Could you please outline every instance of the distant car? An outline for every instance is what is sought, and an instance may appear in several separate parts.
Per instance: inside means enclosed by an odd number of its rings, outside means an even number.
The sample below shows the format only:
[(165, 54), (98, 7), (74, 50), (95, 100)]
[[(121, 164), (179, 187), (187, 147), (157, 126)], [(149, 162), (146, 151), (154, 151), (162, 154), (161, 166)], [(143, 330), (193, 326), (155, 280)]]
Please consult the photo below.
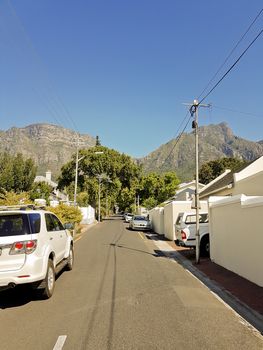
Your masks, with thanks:
[[(177, 220), (175, 226), (175, 242), (178, 246), (191, 247), (196, 247), (196, 214), (192, 212), (183, 212), (178, 214)], [(200, 244), (200, 254), (203, 256), (209, 256), (210, 254), (209, 229), (208, 212), (199, 212), (199, 222)]]
[(133, 218), (133, 214), (129, 213), (125, 213), (124, 215), (124, 219), (126, 223), (129, 223), (132, 218)]
[(140, 215), (134, 215), (132, 219), (130, 220), (129, 227), (132, 230), (136, 230), (140, 231), (142, 230), (147, 231), (151, 230), (152, 227), (151, 222), (148, 218), (148, 217)]
[(70, 271), (73, 267), (74, 256), (73, 245), (73, 239), (66, 226), (63, 226), (57, 216), (50, 212), (38, 209), (37, 210), (15, 209), (7, 207), (0, 209), (0, 290), (2, 290), (22, 284), (30, 285), (34, 288), (39, 289), (44, 298), (50, 298), (53, 293), (55, 285), (55, 275), (65, 267)]

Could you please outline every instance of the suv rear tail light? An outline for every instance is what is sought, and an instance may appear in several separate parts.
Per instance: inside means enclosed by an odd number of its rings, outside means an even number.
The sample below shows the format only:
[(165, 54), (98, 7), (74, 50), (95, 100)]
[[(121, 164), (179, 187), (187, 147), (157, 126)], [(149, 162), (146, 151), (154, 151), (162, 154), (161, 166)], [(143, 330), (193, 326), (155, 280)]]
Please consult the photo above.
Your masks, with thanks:
[(10, 255), (23, 254), (30, 254), (36, 249), (37, 245), (37, 240), (28, 240), (30, 241), (25, 241), (17, 242), (13, 243), (9, 253)]
[(183, 240), (186, 239), (186, 234), (184, 230), (181, 230), (181, 237)]

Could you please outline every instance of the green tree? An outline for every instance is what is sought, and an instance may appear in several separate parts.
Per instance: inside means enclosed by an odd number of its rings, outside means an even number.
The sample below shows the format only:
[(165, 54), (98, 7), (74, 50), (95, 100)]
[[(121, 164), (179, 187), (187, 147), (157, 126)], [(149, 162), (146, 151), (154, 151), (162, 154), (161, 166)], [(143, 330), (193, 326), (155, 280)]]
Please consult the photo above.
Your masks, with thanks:
[(48, 204), (49, 202), (49, 198), (52, 191), (52, 186), (49, 185), (45, 182), (35, 182), (32, 187), (31, 191), (29, 193), (30, 198), (33, 202), (36, 199), (41, 198), (45, 199)]
[(226, 169), (229, 169), (233, 171), (239, 171), (240, 169), (248, 164), (246, 161), (231, 157), (225, 157), (223, 158), (207, 162), (202, 165), (199, 172), (199, 179), (201, 183), (206, 184), (207, 184), (223, 173)]
[(177, 189), (180, 182), (175, 173), (173, 172), (168, 172), (163, 174), (151, 173), (142, 177), (140, 188), (141, 188), (139, 192), (141, 201), (143, 206), (148, 207), (150, 202), (154, 206), (166, 200), (175, 194), (176, 189)]
[(0, 187), (6, 191), (13, 191), (19, 193), (19, 192), (28, 191), (31, 189), (36, 173), (36, 167), (32, 159), (24, 159), (21, 153), (15, 156), (5, 153), (0, 154)]
[[(127, 188), (130, 191), (141, 174), (141, 167), (136, 164), (129, 156), (103, 146), (98, 146), (87, 149), (80, 150), (79, 154), (79, 158), (83, 158), (79, 161), (78, 188), (78, 192), (86, 192), (88, 195), (87, 202), (94, 207), (98, 206), (99, 183), (98, 176), (103, 174), (104, 177), (101, 183), (101, 205), (102, 203), (101, 211), (103, 212), (105, 206), (112, 209), (114, 205), (119, 203), (120, 195), (123, 189)], [(71, 161), (64, 165), (61, 170), (61, 174), (58, 180), (58, 188), (62, 189), (66, 189), (71, 199), (73, 199), (75, 175), (75, 166), (76, 158), (73, 154)], [(120, 210), (123, 210), (124, 202), (121, 201)], [(110, 178), (110, 182), (106, 180)]]

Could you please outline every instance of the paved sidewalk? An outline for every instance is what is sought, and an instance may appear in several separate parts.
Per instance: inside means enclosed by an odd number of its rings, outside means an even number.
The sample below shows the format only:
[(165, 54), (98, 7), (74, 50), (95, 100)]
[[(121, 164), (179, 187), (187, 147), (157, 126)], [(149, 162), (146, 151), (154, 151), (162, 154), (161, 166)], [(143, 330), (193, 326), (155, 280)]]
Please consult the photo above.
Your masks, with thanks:
[(174, 242), (166, 240), (164, 237), (154, 233), (151, 238), (156, 241), (156, 245), (162, 247), (162, 244), (166, 243), (166, 247), (170, 248), (163, 251), (164, 255), (174, 259), (188, 270), (199, 279), (224, 301), (259, 331), (263, 335), (263, 288), (228, 270), (214, 263), (208, 258), (200, 258), (200, 264), (196, 264), (195, 259), (195, 250), (176, 246)]

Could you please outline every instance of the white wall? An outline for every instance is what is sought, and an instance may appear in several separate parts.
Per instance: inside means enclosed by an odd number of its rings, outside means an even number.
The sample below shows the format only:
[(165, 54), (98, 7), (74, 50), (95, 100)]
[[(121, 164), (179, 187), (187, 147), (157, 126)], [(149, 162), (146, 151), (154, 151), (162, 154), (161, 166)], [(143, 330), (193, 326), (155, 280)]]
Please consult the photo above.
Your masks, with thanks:
[(213, 197), (209, 199), (210, 252), (211, 260), (220, 265), (257, 284), (262, 287), (263, 285), (263, 272), (262, 274), (263, 258), (262, 250), (263, 244), (263, 233), (261, 219), (263, 212), (263, 197), (248, 197), (244, 195), (239, 195), (215, 201)]
[[(175, 201), (168, 203), (164, 208), (164, 234), (166, 238), (170, 240), (174, 240), (175, 238), (175, 224), (179, 213), (184, 211), (195, 212), (195, 209), (191, 209), (192, 201)], [(200, 201), (201, 208), (200, 210), (204, 211), (208, 211), (208, 206), (207, 201)]]
[(237, 174), (235, 174), (235, 185), (233, 189), (233, 195), (242, 194), (244, 194), (250, 196), (254, 196), (254, 195), (258, 196), (262, 196), (263, 194), (263, 185), (262, 187), (263, 181), (263, 171), (261, 171), (244, 178), (238, 178)]
[(161, 235), (165, 234), (164, 233), (164, 208), (162, 207), (156, 207), (149, 212), (149, 216), (152, 223), (152, 227), (153, 231)]
[(82, 218), (81, 224), (92, 224), (95, 220), (95, 209), (93, 207), (89, 206), (87, 207), (80, 207), (80, 211), (81, 209), (83, 220)]

